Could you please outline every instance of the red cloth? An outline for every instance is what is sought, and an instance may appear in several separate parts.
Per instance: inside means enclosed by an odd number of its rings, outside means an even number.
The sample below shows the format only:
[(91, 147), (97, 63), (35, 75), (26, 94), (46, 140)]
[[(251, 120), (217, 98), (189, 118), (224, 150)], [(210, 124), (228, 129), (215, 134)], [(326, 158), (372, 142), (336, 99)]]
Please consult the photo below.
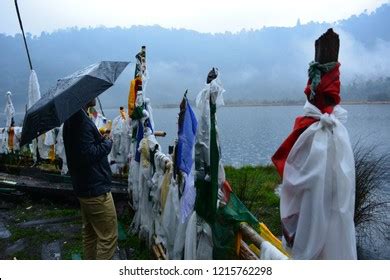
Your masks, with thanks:
[(224, 181), (222, 188), (222, 191), (224, 194), (223, 202), (224, 201), (226, 205), (230, 199), (230, 195), (233, 191), (228, 181)]
[[(325, 74), (321, 77), (321, 81), (316, 90), (315, 91), (316, 94), (312, 103), (319, 109), (320, 109), (322, 113), (332, 113), (334, 106), (340, 103), (340, 74), (339, 70), (340, 64), (338, 63), (332, 70)], [(312, 82), (309, 80), (307, 85), (304, 91), (308, 98), (311, 92), (310, 86)]]
[[(338, 63), (332, 70), (322, 76), (320, 83), (315, 91), (316, 93), (313, 103), (323, 113), (332, 113), (334, 106), (340, 103), (340, 79), (339, 81), (340, 74), (339, 70), (340, 64)], [(319, 120), (310, 117), (300, 116), (295, 119), (294, 127), (292, 132), (285, 140), (272, 157), (272, 160), (280, 176), (283, 177), (284, 166), (288, 156), (292, 148), (299, 137), (309, 126)], [(311, 91), (310, 87), (311, 81), (309, 80), (304, 92), (309, 97)]]

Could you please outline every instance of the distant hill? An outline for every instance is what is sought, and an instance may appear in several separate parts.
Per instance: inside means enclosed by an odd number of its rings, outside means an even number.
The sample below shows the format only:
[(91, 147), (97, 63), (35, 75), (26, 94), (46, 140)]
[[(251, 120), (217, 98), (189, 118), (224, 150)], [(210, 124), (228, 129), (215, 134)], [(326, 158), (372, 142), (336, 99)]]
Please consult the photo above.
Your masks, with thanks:
[(345, 31), (353, 35), (357, 40), (365, 45), (370, 47), (374, 47), (377, 40), (390, 41), (390, 31), (389, 33), (390, 19), (389, 15), (390, 11), (390, 5), (383, 5), (371, 14), (364, 13), (357, 16), (355, 15), (345, 20), (340, 21), (338, 25)]
[[(38, 75), (43, 94), (57, 79), (100, 60), (133, 60), (141, 45), (147, 45), (147, 58), (150, 77), (147, 93), (155, 104), (178, 103), (186, 88), (190, 91), (190, 99), (194, 98), (204, 84), (206, 75), (209, 69), (214, 66), (220, 68), (222, 81), (226, 90), (225, 98), (232, 101), (239, 100), (295, 100), (303, 98), (303, 91), (307, 78), (307, 66), (314, 56), (314, 40), (332, 26), (340, 35), (341, 43), (340, 57), (343, 89), (343, 98), (351, 100), (365, 100), (390, 99), (390, 33), (386, 29), (390, 24), (390, 5), (383, 5), (370, 15), (366, 13), (334, 23), (310, 23), (289, 28), (275, 27), (268, 27), (257, 30), (244, 30), (238, 33), (206, 34), (184, 29), (167, 29), (157, 26), (134, 26), (130, 28), (70, 28), (49, 34), (44, 32), (39, 36), (27, 35), (34, 67)], [(10, 90), (14, 93), (13, 100), (18, 111), (22, 111), (26, 103), (29, 72), (27, 60), (21, 35), (9, 36), (0, 34), (0, 94)], [(116, 107), (126, 104), (129, 82), (134, 72), (134, 64), (130, 64), (118, 81), (117, 85), (101, 96), (104, 107)], [(5, 99), (0, 98), (1, 110)]]

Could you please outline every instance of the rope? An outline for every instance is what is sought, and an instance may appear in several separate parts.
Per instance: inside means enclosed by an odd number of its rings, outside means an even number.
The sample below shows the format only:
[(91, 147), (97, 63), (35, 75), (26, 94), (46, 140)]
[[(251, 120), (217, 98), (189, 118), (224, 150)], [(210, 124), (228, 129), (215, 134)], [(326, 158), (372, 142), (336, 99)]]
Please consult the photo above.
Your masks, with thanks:
[(15, 5), (18, 17), (19, 22), (23, 37), (26, 50), (30, 67), (30, 70), (34, 69), (33, 68), (29, 52), (26, 40), (25, 35), (21, 18), (17, 2), (17, 0), (15, 0)]

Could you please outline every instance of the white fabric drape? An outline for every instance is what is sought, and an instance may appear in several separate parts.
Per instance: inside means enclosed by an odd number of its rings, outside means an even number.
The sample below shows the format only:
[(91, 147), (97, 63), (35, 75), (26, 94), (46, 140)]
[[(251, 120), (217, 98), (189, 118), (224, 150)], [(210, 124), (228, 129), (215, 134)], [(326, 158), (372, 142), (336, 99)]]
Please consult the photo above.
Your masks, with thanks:
[(66, 157), (64, 144), (63, 137), (63, 125), (61, 125), (56, 139), (55, 150), (57, 156), (62, 159), (62, 165), (61, 174), (63, 175), (68, 173), (67, 159)]
[(288, 233), (296, 236), (291, 250), (294, 259), (357, 259), (354, 221), (355, 183), (355, 168), (353, 154), (347, 130), (342, 123), (346, 121), (347, 111), (336, 105), (332, 114), (323, 114), (314, 106), (307, 101), (304, 108), (305, 115), (319, 120), (305, 130), (294, 145), (288, 157), (285, 165), (283, 181), (281, 189), (281, 201), (280, 208), (282, 221)]
[(262, 260), (288, 260), (288, 257), (282, 253), (274, 246), (269, 242), (267, 241), (263, 241), (261, 244), (260, 256), (258, 257)]
[(112, 125), (112, 134), (113, 144), (112, 149), (110, 155), (111, 160), (115, 161), (115, 164), (111, 165), (112, 173), (119, 173), (126, 164), (128, 160), (128, 157), (131, 139), (130, 134), (130, 128), (128, 119), (123, 117), (120, 115), (113, 120)]
[[(10, 128), (8, 127), (4, 127), (6, 128), (0, 128), (0, 154), (7, 154), (11, 152), (9, 145)], [(22, 127), (13, 127), (13, 146), (12, 150), (15, 151), (21, 150), (19, 145), (21, 137)]]
[(213, 256), (213, 251), (212, 232), (211, 228), (204, 220), (199, 217), (195, 211), (194, 211), (189, 220), (187, 225), (186, 234), (184, 254), (184, 260), (211, 260)]
[(11, 97), (12, 95), (10, 91), (9, 90), (6, 94), (6, 101), (5, 112), (4, 110), (6, 117), (6, 128), (10, 127), (12, 118), (14, 117), (15, 113), (14, 105), (13, 105)]
[[(50, 131), (38, 137), (38, 138), (33, 140), (31, 146), (30, 144), (30, 149), (33, 155), (34, 162), (37, 160), (37, 148), (39, 151), (39, 153), (42, 158), (47, 159), (49, 158), (49, 154), (51, 147), (48, 143), (53, 143), (54, 145), (54, 140), (53, 131)], [(40, 88), (37, 75), (35, 71), (31, 70), (29, 79), (28, 98), (28, 110), (41, 98)]]
[(29, 79), (28, 98), (28, 109), (32, 107), (41, 97), (40, 88), (37, 76), (35, 71), (33, 70), (32, 69), (30, 75)]

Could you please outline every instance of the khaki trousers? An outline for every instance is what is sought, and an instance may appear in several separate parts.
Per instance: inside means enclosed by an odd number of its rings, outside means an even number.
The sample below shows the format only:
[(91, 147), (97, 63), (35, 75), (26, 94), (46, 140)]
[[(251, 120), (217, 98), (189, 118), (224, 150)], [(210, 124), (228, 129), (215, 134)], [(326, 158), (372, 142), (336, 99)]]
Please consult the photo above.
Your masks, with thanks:
[(84, 259), (94, 260), (95, 259), (111, 259), (113, 256), (117, 246), (117, 239), (118, 235), (116, 210), (114, 204), (111, 192), (97, 197), (89, 198), (78, 198), (81, 206), (82, 222), (82, 231), (84, 254)]

